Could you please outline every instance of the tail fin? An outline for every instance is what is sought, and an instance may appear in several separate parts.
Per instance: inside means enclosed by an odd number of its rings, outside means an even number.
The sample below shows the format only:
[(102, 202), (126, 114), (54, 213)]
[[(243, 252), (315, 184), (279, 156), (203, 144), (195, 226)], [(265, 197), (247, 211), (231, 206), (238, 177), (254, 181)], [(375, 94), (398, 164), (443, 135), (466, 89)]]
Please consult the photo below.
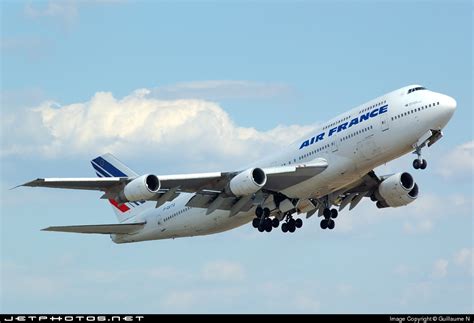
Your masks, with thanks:
[[(136, 177), (138, 174), (119, 161), (116, 157), (109, 153), (97, 157), (90, 161), (98, 177)], [(120, 204), (116, 201), (112, 199), (108, 199), (114, 211), (119, 222), (123, 222), (130, 218), (135, 216), (151, 206), (151, 204), (144, 201), (130, 202)]]

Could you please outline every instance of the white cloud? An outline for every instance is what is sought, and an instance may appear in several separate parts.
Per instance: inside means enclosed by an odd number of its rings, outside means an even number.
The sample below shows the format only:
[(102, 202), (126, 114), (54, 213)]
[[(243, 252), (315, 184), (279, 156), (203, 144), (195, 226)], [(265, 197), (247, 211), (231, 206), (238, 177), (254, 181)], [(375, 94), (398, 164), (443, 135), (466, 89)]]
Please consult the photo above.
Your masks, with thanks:
[(34, 106), (40, 103), (45, 100), (45, 94), (42, 89), (38, 88), (22, 88), (24, 89), (12, 90), (0, 90), (0, 103), (2, 107), (3, 112), (7, 111), (11, 111), (14, 109), (21, 109), (21, 108)]
[(405, 233), (412, 234), (419, 234), (431, 232), (434, 226), (433, 220), (426, 218), (416, 222), (414, 221), (408, 221), (404, 222), (403, 226), (403, 230)]
[(202, 270), (202, 276), (205, 280), (214, 281), (240, 281), (244, 280), (245, 276), (245, 271), (241, 264), (236, 263), (232, 262), (222, 261), (215, 261), (217, 262), (212, 262), (205, 265)]
[(321, 303), (317, 300), (311, 297), (304, 295), (306, 296), (299, 296), (293, 301), (295, 306), (294, 307), (299, 310), (303, 312), (310, 313), (315, 313), (320, 311)]
[(164, 297), (160, 300), (159, 305), (161, 309), (161, 312), (167, 313), (171, 312), (192, 313), (215, 312), (221, 312), (223, 308), (232, 307), (233, 300), (238, 299), (242, 296), (243, 289), (239, 287), (220, 286), (216, 288), (195, 288), (191, 287), (187, 289), (174, 290), (164, 295)]
[[(31, 272), (28, 267), (15, 264), (15, 263), (7, 261), (0, 265), (0, 271), (2, 275), (2, 294), (25, 298), (26, 297), (41, 297), (54, 298), (62, 296), (70, 285), (61, 277), (55, 277), (47, 273), (39, 272)], [(4, 279), (4, 277), (8, 277), (8, 279)]]
[(173, 291), (166, 295), (162, 300), (161, 304), (166, 311), (184, 310), (188, 310), (195, 307), (195, 306), (200, 300), (200, 295), (194, 291), (188, 291)]
[(277, 83), (270, 83), (250, 81), (240, 80), (208, 80), (204, 81), (184, 82), (168, 86), (159, 87), (151, 91), (151, 96), (162, 99), (174, 99), (187, 98), (213, 100), (232, 99), (265, 99), (285, 96), (290, 94), (292, 90), (288, 85)]
[(408, 276), (413, 274), (417, 271), (416, 270), (414, 267), (403, 264), (399, 264), (394, 270), (394, 273), (400, 276)]
[(432, 277), (438, 279), (442, 278), (446, 276), (448, 271), (448, 264), (449, 264), (448, 260), (444, 259), (441, 258), (441, 259), (436, 260), (433, 266), (432, 275)]
[(352, 294), (354, 289), (352, 285), (350, 284), (345, 283), (341, 283), (336, 286), (336, 289), (340, 295), (344, 296), (348, 296)]
[(47, 101), (34, 108), (15, 115), (6, 115), (2, 120), (2, 131), (10, 135), (2, 143), (2, 155), (6, 156), (10, 155), (33, 154), (51, 158), (78, 155), (90, 157), (107, 151), (122, 156), (135, 156), (152, 151), (154, 156), (159, 156), (161, 161), (181, 159), (187, 162), (198, 161), (213, 155), (218, 160), (230, 160), (234, 162), (246, 162), (280, 146), (282, 142), (291, 142), (310, 130), (311, 126), (279, 126), (263, 133), (253, 128), (240, 127), (234, 124), (227, 113), (216, 103), (200, 100), (161, 100), (149, 97), (150, 91), (146, 89), (136, 91), (122, 99), (116, 99), (110, 92), (98, 92), (87, 102), (75, 103), (61, 107), (55, 102)]
[(433, 295), (434, 285), (433, 287), (433, 282), (429, 281), (423, 281), (421, 282), (415, 283), (407, 286), (401, 296), (400, 301), (401, 305), (409, 305), (418, 302), (425, 302), (431, 299)]
[(128, 0), (95, 0), (91, 1), (69, 0), (50, 0), (48, 1), (34, 1), (36, 2), (29, 1), (24, 8), (24, 16), (34, 19), (47, 19), (55, 21), (58, 21), (67, 27), (71, 26), (77, 22), (79, 18), (80, 12), (85, 6), (109, 5), (124, 4)]
[(447, 178), (453, 178), (466, 177), (472, 178), (474, 174), (474, 141), (470, 141), (456, 147), (449, 152), (444, 155), (437, 170), (438, 173)]
[(43, 17), (59, 19), (63, 21), (68, 24), (74, 23), (78, 19), (79, 13), (78, 2), (73, 0), (63, 0), (59, 1), (55, 0), (49, 0), (45, 6), (38, 6), (38, 3), (33, 6), (30, 2), (26, 5), (24, 11), (26, 16), (33, 18), (43, 18)]
[(465, 268), (472, 274), (474, 274), (474, 248), (469, 249), (467, 248), (462, 248), (454, 254), (453, 259), (454, 259), (454, 263), (459, 266)]
[[(6, 54), (10, 53), (11, 55), (20, 56), (24, 57), (30, 60), (37, 60), (43, 57), (52, 49), (53, 43), (50, 39), (37, 36), (25, 35), (15, 35), (17, 36), (2, 37), (1, 42), (1, 46), (2, 54)], [(3, 96), (6, 95), (12, 94), (13, 91), (6, 92), (2, 91), (2, 101), (4, 100)]]

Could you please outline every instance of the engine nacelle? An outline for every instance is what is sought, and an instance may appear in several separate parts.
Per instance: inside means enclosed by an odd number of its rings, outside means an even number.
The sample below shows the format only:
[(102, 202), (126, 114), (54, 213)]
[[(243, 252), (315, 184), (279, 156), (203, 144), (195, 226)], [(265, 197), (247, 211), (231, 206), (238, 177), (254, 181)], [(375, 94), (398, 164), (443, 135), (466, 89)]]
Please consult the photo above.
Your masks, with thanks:
[(160, 188), (160, 182), (157, 176), (150, 174), (146, 174), (136, 178), (126, 185), (122, 192), (119, 194), (118, 201), (123, 203), (128, 201), (129, 202), (144, 200), (150, 199), (157, 193)]
[(418, 185), (414, 181), (413, 177), (407, 172), (398, 173), (391, 176), (384, 180), (379, 186), (376, 196), (378, 197), (379, 201), (376, 205), (380, 208), (385, 207), (397, 207), (406, 205), (414, 201), (418, 196)]
[(243, 196), (250, 195), (257, 192), (259, 190), (265, 185), (267, 178), (266, 174), (262, 169), (258, 168), (250, 168), (238, 174), (232, 178), (229, 184), (228, 189), (232, 195), (239, 196)]

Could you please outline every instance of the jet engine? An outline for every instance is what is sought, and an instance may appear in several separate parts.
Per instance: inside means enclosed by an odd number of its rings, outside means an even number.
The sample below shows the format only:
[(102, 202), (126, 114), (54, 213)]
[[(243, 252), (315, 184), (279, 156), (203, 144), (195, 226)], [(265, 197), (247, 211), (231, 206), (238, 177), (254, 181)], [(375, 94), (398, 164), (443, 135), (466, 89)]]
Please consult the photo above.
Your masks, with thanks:
[(238, 174), (232, 178), (228, 186), (228, 189), (232, 195), (239, 196), (243, 196), (250, 195), (257, 192), (259, 190), (266, 184), (267, 177), (264, 171), (260, 168), (250, 168)]
[(126, 202), (130, 202), (150, 199), (157, 193), (160, 188), (160, 182), (157, 176), (151, 174), (147, 174), (138, 177), (133, 180), (127, 184), (124, 188), (122, 192), (120, 192), (117, 201), (122, 203)]
[(374, 193), (378, 201), (376, 206), (380, 208), (387, 207), (397, 207), (406, 205), (414, 201), (418, 196), (418, 186), (415, 182), (412, 176), (406, 172), (395, 174), (387, 178), (380, 184), (378, 190)]

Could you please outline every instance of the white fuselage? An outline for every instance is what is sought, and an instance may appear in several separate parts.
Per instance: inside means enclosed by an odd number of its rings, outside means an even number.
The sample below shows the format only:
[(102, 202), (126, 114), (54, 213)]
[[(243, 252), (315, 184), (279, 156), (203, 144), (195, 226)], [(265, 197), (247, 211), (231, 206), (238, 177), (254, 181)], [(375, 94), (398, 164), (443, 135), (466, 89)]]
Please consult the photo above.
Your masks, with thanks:
[[(249, 165), (255, 167), (263, 167), (305, 164), (317, 158), (325, 158), (329, 166), (321, 173), (308, 180), (287, 188), (280, 192), (291, 198), (319, 198), (345, 187), (358, 180), (376, 167), (413, 151), (418, 140), (430, 130), (440, 130), (447, 124), (455, 110), (456, 102), (451, 97), (427, 90), (423, 90), (407, 93), (408, 89), (416, 86), (410, 86), (394, 91), (370, 101), (340, 115), (316, 128), (310, 135), (290, 145), (278, 153)], [(132, 235), (112, 235), (112, 239), (118, 243), (212, 234), (232, 229), (247, 223), (254, 217), (254, 207), (247, 212), (241, 212), (231, 217), (229, 211), (218, 210), (206, 215), (206, 209), (186, 207), (186, 203), (195, 195), (191, 193), (181, 193), (177, 198), (155, 209), (153, 202), (148, 202), (149, 208), (138, 216), (127, 221), (131, 223), (135, 222), (146, 221), (144, 229)]]

